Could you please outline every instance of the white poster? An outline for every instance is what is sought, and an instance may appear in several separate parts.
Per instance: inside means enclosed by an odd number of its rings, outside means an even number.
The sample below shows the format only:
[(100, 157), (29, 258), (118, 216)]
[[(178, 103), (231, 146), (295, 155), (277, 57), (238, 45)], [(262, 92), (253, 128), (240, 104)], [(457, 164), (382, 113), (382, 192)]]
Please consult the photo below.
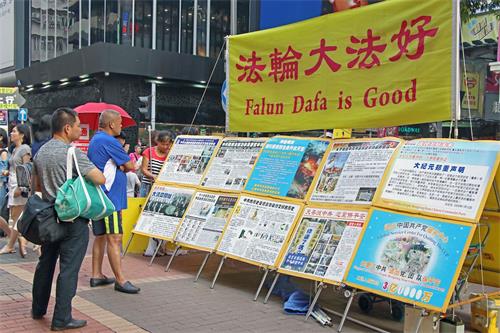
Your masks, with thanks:
[(266, 141), (265, 139), (242, 139), (228, 138), (223, 140), (213, 159), (203, 180), (201, 185), (205, 187), (224, 190), (232, 190), (241, 191), (244, 187), (260, 152)]
[(1, 36), (0, 59), (0, 69), (2, 69), (14, 66), (14, 51), (15, 47), (14, 40), (15, 36), (14, 15), (14, 0), (4, 0), (0, 2), (0, 26)]
[(171, 182), (194, 185), (199, 185), (205, 170), (209, 161), (212, 156), (217, 145), (221, 139), (217, 137), (205, 136), (178, 136), (175, 140), (162, 169), (158, 177), (159, 181)]
[(186, 210), (195, 191), (191, 189), (155, 185), (152, 189), (149, 197), (142, 213), (134, 229), (137, 232), (164, 239), (173, 239), (176, 230)]
[(326, 279), (337, 282), (341, 282), (366, 219), (368, 213), (364, 211), (340, 210), (306, 207), (303, 213), (299, 225), (285, 254), (280, 265), (280, 271), (287, 271)]
[(389, 161), (392, 155), (400, 142), (399, 140), (381, 139), (379, 140), (369, 140), (363, 141), (357, 140), (334, 143), (333, 147), (329, 154), (310, 199), (311, 202), (319, 202), (343, 204), (370, 204), (383, 175)]
[(237, 205), (220, 243), (218, 251), (252, 261), (266, 265), (274, 265), (283, 246), (292, 228), (294, 222), (302, 206), (274, 200), (266, 200), (250, 196), (242, 196)]
[(175, 240), (181, 243), (203, 248), (209, 250), (214, 250), (222, 234), (223, 229), (230, 215), (238, 197), (235, 195), (227, 195), (204, 192), (197, 192), (177, 232)]

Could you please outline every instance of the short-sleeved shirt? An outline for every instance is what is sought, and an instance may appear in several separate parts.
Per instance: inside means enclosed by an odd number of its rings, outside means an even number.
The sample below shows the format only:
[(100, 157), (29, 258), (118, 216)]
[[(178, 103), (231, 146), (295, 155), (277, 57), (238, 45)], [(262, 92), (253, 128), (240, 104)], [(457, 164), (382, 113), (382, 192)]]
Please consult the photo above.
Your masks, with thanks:
[(117, 211), (120, 211), (127, 208), (127, 178), (124, 172), (119, 169), (119, 166), (123, 165), (130, 161), (130, 158), (118, 140), (112, 136), (102, 131), (98, 131), (93, 137), (89, 143), (88, 154), (89, 159), (95, 164), (98, 169), (102, 171), (106, 179), (106, 183), (102, 187), (107, 196), (113, 203)]
[(31, 149), (29, 145), (23, 144), (14, 149), (9, 159), (9, 172), (14, 175), (16, 171), (16, 167), (23, 164), (23, 158), (26, 154), (31, 155)]
[[(155, 176), (157, 176), (160, 172), (163, 165), (166, 159), (166, 155), (162, 157), (157, 154), (156, 151), (155, 147), (149, 148), (148, 148), (143, 152), (142, 156), (146, 158), (150, 161), (150, 165), (148, 165), (148, 170)], [(149, 185), (153, 182), (151, 180), (150, 178), (143, 175), (142, 179), (142, 183)]]
[[(66, 173), (67, 153), (71, 145), (60, 140), (56, 139), (51, 139), (40, 148), (34, 159), (34, 171), (39, 177), (42, 193), (42, 198), (47, 201), (55, 202), (57, 191), (66, 181)], [(81, 175), (86, 176), (95, 166), (81, 150), (76, 147), (75, 152)], [(73, 178), (78, 176), (76, 165), (73, 165)]]

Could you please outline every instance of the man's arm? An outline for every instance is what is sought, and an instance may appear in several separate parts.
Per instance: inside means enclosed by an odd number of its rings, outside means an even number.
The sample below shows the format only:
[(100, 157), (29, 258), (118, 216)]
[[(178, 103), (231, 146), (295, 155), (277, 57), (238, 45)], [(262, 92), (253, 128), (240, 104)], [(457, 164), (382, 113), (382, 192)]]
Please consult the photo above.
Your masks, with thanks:
[(135, 170), (135, 166), (134, 162), (131, 161), (133, 160), (130, 160), (124, 164), (123, 164), (119, 167), (123, 167), (123, 169), (122, 171), (126, 172), (133, 171)]
[(92, 168), (85, 176), (85, 178), (90, 181), (95, 185), (101, 185), (105, 184), (106, 180), (103, 173), (97, 168)]
[(33, 192), (41, 192), (41, 183), (39, 178), (37, 174), (35, 173), (33, 173), (33, 184), (34, 188)]

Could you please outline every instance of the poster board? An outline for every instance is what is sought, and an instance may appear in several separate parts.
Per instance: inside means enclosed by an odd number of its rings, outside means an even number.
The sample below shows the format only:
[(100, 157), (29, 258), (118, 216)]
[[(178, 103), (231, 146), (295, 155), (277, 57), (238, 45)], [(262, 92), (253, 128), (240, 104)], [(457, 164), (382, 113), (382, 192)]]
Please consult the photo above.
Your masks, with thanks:
[(245, 186), (259, 154), (267, 139), (263, 138), (262, 139), (256, 138), (251, 139), (243, 138), (224, 138), (221, 143), (209, 164), (201, 184), (202, 187), (209, 189), (240, 192)]
[(478, 222), (499, 163), (500, 142), (477, 142), (447, 139), (417, 139), (405, 143), (398, 151), (386, 172), (373, 201), (375, 206), (470, 222)]
[(487, 211), (500, 212), (500, 166), (498, 169), (488, 196), (487, 199), (484, 209), (484, 211)]
[(368, 214), (368, 210), (344, 210), (307, 206), (303, 211), (290, 242), (280, 261), (278, 272), (319, 281), (325, 281), (337, 285), (341, 283), (366, 218)]
[(133, 231), (134, 233), (170, 241), (173, 241), (176, 230), (195, 192), (195, 189), (177, 187), (158, 184), (154, 184), (150, 192), (141, 214)]
[(351, 261), (344, 281), (347, 285), (374, 293), (382, 296), (399, 300), (403, 302), (420, 306), (427, 309), (445, 312), (450, 300), (459, 273), (465, 258), (468, 248), (476, 227), (475, 224), (453, 221), (398, 212), (372, 207)]
[(332, 146), (327, 155), (326, 161), (322, 168), (321, 172), (317, 178), (314, 185), (309, 198), (309, 203), (346, 204), (351, 204), (369, 206), (390, 160), (398, 146), (403, 140), (395, 138), (384, 138), (382, 139), (359, 139), (334, 141)]
[(174, 240), (180, 245), (206, 251), (213, 251), (218, 243), (223, 230), (236, 203), (238, 198), (236, 194), (227, 194), (215, 193), (204, 191), (198, 191), (193, 198), (178, 229)]
[(224, 231), (220, 242), (217, 248), (217, 253), (232, 258), (255, 265), (269, 267), (276, 267), (280, 255), (291, 234), (297, 220), (302, 209), (303, 205), (298, 203), (291, 203), (275, 199), (266, 199), (255, 196), (241, 195), (234, 209), (231, 217)]
[(162, 182), (174, 183), (195, 186), (199, 185), (208, 163), (221, 139), (221, 137), (209, 136), (193, 136), (181, 135), (176, 137), (173, 145), (158, 176), (157, 181)]
[(324, 155), (331, 141), (327, 139), (319, 139), (277, 136), (268, 140), (259, 157), (245, 188), (246, 192), (274, 197), (277, 197), (300, 200), (305, 200), (310, 189), (315, 176), (320, 169)]

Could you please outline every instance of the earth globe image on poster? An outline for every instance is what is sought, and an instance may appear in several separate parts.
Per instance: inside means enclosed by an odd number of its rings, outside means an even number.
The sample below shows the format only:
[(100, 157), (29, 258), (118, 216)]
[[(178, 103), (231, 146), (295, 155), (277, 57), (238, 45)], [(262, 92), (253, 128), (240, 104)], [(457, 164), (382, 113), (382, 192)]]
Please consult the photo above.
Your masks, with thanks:
[(390, 239), (386, 242), (381, 252), (380, 262), (390, 268), (411, 274), (423, 273), (427, 269), (432, 258), (432, 247), (426, 240), (413, 236), (400, 236), (402, 235)]

